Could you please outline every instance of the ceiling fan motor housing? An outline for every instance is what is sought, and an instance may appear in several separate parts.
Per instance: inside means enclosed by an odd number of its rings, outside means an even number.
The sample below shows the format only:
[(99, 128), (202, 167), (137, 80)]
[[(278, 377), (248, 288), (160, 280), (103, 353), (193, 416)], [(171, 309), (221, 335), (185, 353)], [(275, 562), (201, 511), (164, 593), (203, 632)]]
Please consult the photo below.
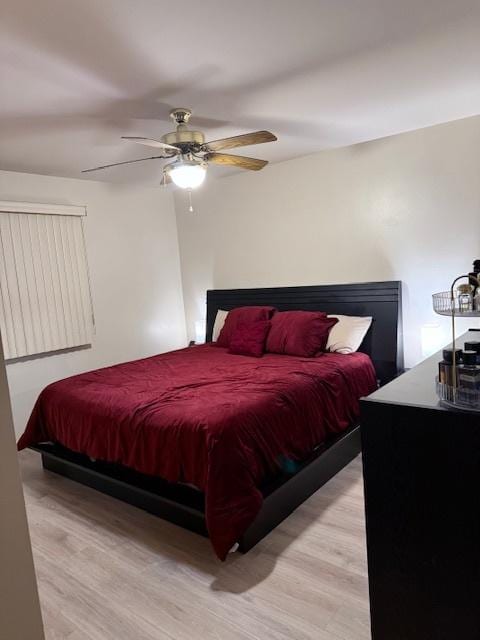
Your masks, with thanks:
[(179, 125), (177, 131), (166, 134), (162, 136), (161, 140), (168, 144), (180, 147), (184, 151), (183, 147), (192, 147), (193, 150), (200, 146), (206, 141), (202, 132), (190, 130), (184, 125)]
[(162, 136), (162, 141), (171, 145), (177, 146), (182, 150), (182, 154), (191, 151), (198, 151), (200, 146), (206, 141), (202, 132), (189, 130), (187, 124), (192, 114), (192, 110), (185, 108), (175, 108), (170, 112), (170, 116), (177, 125), (177, 130)]

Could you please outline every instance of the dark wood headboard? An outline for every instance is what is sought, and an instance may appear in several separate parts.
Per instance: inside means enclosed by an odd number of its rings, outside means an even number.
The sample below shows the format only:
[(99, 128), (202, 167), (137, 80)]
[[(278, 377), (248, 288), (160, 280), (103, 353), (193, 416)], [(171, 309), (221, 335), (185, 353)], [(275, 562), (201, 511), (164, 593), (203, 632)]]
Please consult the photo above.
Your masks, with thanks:
[(252, 305), (271, 305), (280, 310), (292, 310), (296, 309), (324, 311), (330, 313), (373, 317), (372, 325), (359, 350), (370, 355), (374, 364), (381, 384), (388, 382), (403, 369), (403, 354), (401, 308), (401, 281), (395, 281), (331, 285), (264, 288), (212, 290), (207, 290), (207, 312), (206, 341), (211, 341), (215, 318), (218, 309), (230, 310), (236, 307)]

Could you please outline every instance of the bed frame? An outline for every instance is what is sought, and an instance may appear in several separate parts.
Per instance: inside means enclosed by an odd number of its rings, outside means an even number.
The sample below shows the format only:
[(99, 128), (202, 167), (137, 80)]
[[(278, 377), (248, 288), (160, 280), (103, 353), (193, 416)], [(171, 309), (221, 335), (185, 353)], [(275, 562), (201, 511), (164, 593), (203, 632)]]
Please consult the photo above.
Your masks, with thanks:
[[(207, 341), (211, 340), (215, 317), (218, 309), (228, 310), (243, 305), (271, 305), (281, 310), (299, 309), (316, 310), (348, 315), (373, 316), (373, 323), (360, 348), (372, 358), (380, 385), (390, 381), (403, 370), (403, 359), (401, 317), (401, 281), (271, 288), (216, 290), (207, 291)], [(43, 444), (31, 448), (41, 453), (44, 468), (64, 476), (143, 509), (199, 534), (208, 536), (204, 514), (204, 494), (186, 485), (168, 483), (160, 478), (152, 478), (118, 465), (92, 461), (86, 456), (74, 453), (58, 445)], [(263, 505), (257, 517), (239, 541), (239, 550), (245, 553), (273, 529), (303, 502), (354, 458), (360, 451), (360, 430), (358, 424), (322, 444), (304, 461), (288, 472), (284, 471), (266, 481), (261, 488), (264, 498)]]

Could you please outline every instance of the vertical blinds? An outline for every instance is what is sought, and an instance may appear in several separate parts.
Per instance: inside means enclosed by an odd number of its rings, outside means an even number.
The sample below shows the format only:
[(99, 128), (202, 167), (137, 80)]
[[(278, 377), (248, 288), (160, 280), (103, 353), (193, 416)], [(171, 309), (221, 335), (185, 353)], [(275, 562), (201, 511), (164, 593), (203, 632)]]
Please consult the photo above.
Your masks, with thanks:
[(0, 327), (7, 359), (54, 351), (89, 344), (93, 334), (93, 313), (91, 301), (86, 254), (81, 216), (41, 213), (4, 212), (0, 211)]

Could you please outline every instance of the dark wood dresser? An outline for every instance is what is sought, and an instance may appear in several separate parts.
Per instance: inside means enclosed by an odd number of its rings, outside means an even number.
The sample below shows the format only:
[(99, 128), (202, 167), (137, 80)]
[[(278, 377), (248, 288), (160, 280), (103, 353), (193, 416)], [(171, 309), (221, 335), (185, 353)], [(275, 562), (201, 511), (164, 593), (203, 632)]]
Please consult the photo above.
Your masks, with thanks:
[[(435, 390), (435, 377), (441, 356), (439, 352), (362, 401), (361, 429), (364, 473), (372, 640), (480, 640), (480, 414), (445, 408), (440, 405)], [(480, 340), (480, 333), (473, 331), (460, 337), (458, 347), (466, 340)]]

